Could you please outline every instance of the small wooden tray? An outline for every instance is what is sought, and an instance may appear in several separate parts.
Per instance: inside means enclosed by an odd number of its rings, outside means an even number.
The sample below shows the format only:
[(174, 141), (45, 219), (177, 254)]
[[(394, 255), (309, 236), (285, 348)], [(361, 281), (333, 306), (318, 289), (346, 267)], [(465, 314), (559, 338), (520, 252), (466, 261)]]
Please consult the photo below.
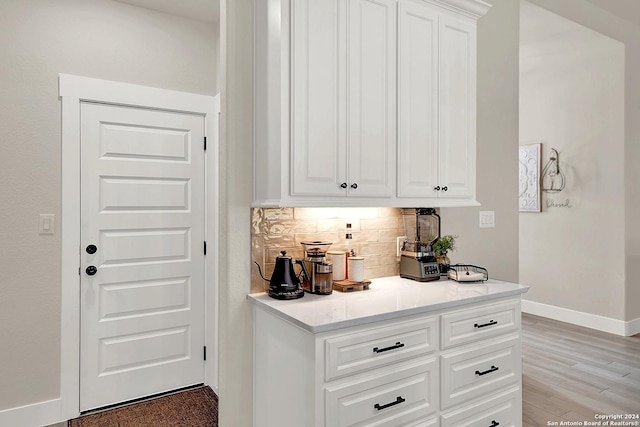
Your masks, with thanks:
[(355, 282), (348, 280), (343, 280), (339, 281), (333, 281), (333, 289), (337, 291), (344, 292), (352, 292), (357, 291), (368, 290), (371, 283), (371, 280), (365, 280), (362, 282)]

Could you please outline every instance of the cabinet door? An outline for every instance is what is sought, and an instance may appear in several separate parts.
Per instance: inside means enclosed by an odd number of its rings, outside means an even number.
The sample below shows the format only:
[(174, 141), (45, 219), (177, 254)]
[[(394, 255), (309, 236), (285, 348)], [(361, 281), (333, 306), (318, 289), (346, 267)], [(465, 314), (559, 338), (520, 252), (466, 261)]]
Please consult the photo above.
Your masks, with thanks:
[(441, 14), (439, 24), (440, 47), (439, 52), (439, 135), (440, 139), (439, 152), (439, 185), (443, 190), (439, 191), (439, 197), (470, 198), (475, 197), (475, 138), (476, 122), (475, 118), (476, 106), (476, 26), (474, 21), (463, 18), (456, 18)]
[(441, 409), (450, 408), (466, 401), (470, 401), (503, 390), (512, 384), (519, 384), (522, 378), (521, 355), (521, 345), (519, 335), (510, 335), (482, 345), (468, 347), (462, 350), (441, 353)]
[(438, 376), (437, 361), (433, 358), (415, 360), (409, 364), (400, 364), (384, 370), (376, 371), (370, 375), (351, 378), (347, 381), (333, 383), (325, 388), (325, 403), (326, 417), (325, 426), (337, 427), (376, 426), (382, 427), (411, 426), (426, 424), (425, 419), (432, 416), (438, 410), (438, 392), (437, 388)]
[(398, 197), (437, 197), (435, 188), (438, 184), (438, 135), (437, 131), (438, 91), (438, 71), (437, 67), (438, 43), (438, 14), (424, 5), (405, 0), (401, 0), (398, 5), (398, 24), (399, 28), (398, 53), (398, 121)]
[(522, 426), (522, 390), (518, 387), (512, 388), (491, 398), (469, 405), (465, 405), (462, 409), (451, 411), (442, 415), (441, 427), (497, 426), (504, 427), (515, 427)]
[(390, 197), (394, 194), (395, 168), (396, 126), (396, 0), (349, 0), (347, 57), (348, 123), (348, 171), (349, 197)]
[(348, 192), (339, 185), (346, 180), (346, 136), (344, 130), (345, 87), (341, 79), (345, 72), (339, 68), (344, 61), (339, 56), (344, 52), (340, 17), (345, 15), (346, 7), (344, 0), (296, 0), (291, 2), (291, 119), (292, 123), (291, 140), (291, 192), (293, 196), (312, 195), (345, 196)]

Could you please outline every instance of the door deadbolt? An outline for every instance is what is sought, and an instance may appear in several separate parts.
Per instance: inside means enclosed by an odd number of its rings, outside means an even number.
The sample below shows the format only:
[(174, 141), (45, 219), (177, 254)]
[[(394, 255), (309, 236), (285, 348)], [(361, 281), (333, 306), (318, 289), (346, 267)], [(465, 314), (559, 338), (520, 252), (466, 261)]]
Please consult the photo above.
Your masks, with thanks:
[(92, 266), (88, 266), (85, 271), (87, 275), (92, 276), (96, 274), (97, 273), (97, 269), (96, 267), (91, 265)]
[(86, 252), (89, 254), (93, 254), (97, 252), (97, 247), (95, 245), (91, 244), (86, 247)]

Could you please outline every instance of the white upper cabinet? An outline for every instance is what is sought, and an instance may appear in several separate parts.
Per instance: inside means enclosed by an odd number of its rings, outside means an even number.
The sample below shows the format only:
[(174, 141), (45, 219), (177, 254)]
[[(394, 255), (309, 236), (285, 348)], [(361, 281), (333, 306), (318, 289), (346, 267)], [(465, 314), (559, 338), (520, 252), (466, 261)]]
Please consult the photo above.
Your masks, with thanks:
[(396, 0), (349, 0), (347, 58), (347, 88), (348, 170), (348, 186), (351, 196), (393, 196), (395, 190), (396, 134)]
[(398, 198), (437, 198), (450, 200), (434, 203), (438, 205), (466, 205), (475, 204), (475, 127), (476, 29), (475, 20), (468, 17), (452, 15), (433, 8), (430, 4), (408, 0), (399, 0), (399, 23), (398, 136)]
[(438, 193), (435, 189), (439, 182), (438, 119), (438, 13), (423, 4), (402, 0), (399, 4), (398, 96), (398, 196), (419, 198), (430, 197), (437, 197)]
[(390, 197), (394, 195), (395, 152), (395, 127), (396, 7), (395, 0), (297, 0), (291, 3), (291, 65), (292, 169), (291, 196)]
[(439, 21), (439, 38), (440, 42), (439, 59), (439, 179), (437, 184), (439, 197), (470, 199), (475, 198), (476, 156), (476, 28), (475, 21), (441, 15)]
[(254, 206), (458, 206), (475, 204), (475, 22), (490, 6), (478, 0), (263, 0), (255, 2), (255, 69)]
[(338, 17), (344, 15), (344, 3), (339, 0), (297, 0), (291, 6), (292, 19), (291, 24), (291, 105), (292, 139), (295, 143), (291, 144), (292, 162), (291, 194), (299, 196), (319, 195), (328, 196), (343, 196), (347, 193), (337, 184), (346, 180), (347, 142), (344, 115), (346, 96), (344, 85), (344, 76), (340, 75), (340, 66), (344, 64), (344, 59), (339, 56), (345, 52), (340, 47), (342, 31)]

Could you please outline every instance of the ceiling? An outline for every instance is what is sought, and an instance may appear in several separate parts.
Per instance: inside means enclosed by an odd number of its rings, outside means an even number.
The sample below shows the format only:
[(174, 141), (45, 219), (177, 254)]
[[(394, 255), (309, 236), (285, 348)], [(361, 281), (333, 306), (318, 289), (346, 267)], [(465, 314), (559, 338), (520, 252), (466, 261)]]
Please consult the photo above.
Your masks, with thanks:
[(216, 24), (219, 25), (220, 5), (220, 0), (128, 0), (114, 0), (116, 1), (144, 8), (193, 19)]
[(621, 18), (631, 22), (636, 25), (640, 26), (640, 1), (636, 0), (585, 0)]
[[(174, 0), (114, 0), (124, 3), (188, 18), (212, 23), (219, 24), (220, 6), (220, 0), (182, 0), (178, 1)], [(585, 0), (621, 18), (640, 26), (640, 0)]]

